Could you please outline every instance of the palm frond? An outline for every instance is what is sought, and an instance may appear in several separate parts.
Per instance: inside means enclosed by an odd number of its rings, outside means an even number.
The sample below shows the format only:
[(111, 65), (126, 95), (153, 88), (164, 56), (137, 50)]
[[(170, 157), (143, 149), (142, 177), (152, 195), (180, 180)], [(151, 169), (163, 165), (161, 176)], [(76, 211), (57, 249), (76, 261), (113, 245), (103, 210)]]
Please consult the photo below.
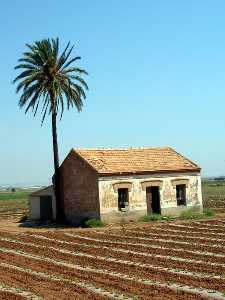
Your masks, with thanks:
[(60, 120), (62, 117), (66, 106), (68, 110), (72, 107), (76, 107), (78, 111), (81, 111), (83, 104), (83, 99), (87, 98), (84, 90), (88, 90), (88, 86), (84, 79), (80, 76), (89, 74), (84, 70), (72, 64), (81, 59), (81, 56), (70, 57), (75, 46), (70, 46), (70, 41), (60, 55), (59, 52), (59, 38), (54, 39), (44, 39), (40, 41), (37, 41), (32, 44), (26, 44), (27, 51), (25, 51), (15, 67), (15, 69), (22, 71), (14, 78), (13, 83), (17, 84), (16, 89), (16, 93), (21, 93), (19, 101), (19, 107), (26, 107), (25, 112), (32, 110), (35, 116), (40, 106), (42, 107), (42, 123), (43, 123), (48, 113), (60, 114)]
[[(88, 75), (88, 74), (85, 70), (78, 68), (75, 67), (71, 68), (63, 70), (63, 73), (67, 74), (70, 73), (76, 74), (76, 73)], [(74, 76), (73, 74), (72, 76)]]
[(77, 60), (80, 60), (82, 58), (80, 57), (76, 57), (70, 60), (70, 61), (66, 63), (67, 64), (63, 66), (62, 70), (66, 69), (69, 65)]
[(57, 63), (59, 70), (64, 63), (65, 61), (65, 56), (68, 49), (70, 45), (70, 43), (69, 41), (66, 47), (62, 53), (58, 60), (58, 65)]

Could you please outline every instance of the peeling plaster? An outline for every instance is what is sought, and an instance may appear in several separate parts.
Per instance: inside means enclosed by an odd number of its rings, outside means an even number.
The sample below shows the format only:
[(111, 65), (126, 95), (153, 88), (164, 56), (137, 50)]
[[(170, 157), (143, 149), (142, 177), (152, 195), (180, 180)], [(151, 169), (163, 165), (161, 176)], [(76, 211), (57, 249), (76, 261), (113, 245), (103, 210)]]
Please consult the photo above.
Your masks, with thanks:
[(162, 209), (173, 208), (177, 208), (176, 194), (176, 190), (173, 186), (172, 181), (181, 179), (188, 180), (189, 184), (187, 186), (187, 208), (197, 205), (202, 205), (201, 184), (201, 178), (199, 173), (181, 173), (173, 174), (168, 173), (168, 174), (139, 175), (125, 176), (99, 177), (99, 191), (100, 209), (101, 213), (106, 214), (104, 213), (118, 212), (118, 196), (113, 187), (115, 184), (128, 183), (126, 182), (132, 183), (132, 188), (129, 192), (129, 212), (142, 211), (147, 211), (146, 196), (146, 189), (142, 190), (142, 185), (143, 181), (162, 181), (160, 189), (160, 203)]

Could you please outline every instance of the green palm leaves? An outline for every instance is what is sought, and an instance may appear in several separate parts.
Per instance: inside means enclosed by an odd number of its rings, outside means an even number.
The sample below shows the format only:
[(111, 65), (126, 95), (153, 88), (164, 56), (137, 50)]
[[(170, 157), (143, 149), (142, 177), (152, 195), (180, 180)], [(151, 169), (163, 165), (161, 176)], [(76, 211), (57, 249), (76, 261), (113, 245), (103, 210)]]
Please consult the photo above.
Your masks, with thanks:
[(85, 91), (89, 89), (81, 75), (87, 75), (86, 71), (72, 65), (81, 58), (79, 57), (70, 58), (73, 48), (69, 42), (63, 52), (59, 55), (59, 38), (54, 39), (46, 39), (36, 42), (32, 45), (26, 44), (28, 51), (23, 53), (23, 57), (18, 60), (19, 64), (15, 68), (22, 72), (12, 81), (17, 84), (16, 93), (22, 92), (19, 102), (19, 107), (26, 107), (26, 113), (30, 110), (36, 115), (36, 114), (40, 105), (41, 107), (43, 116), (42, 117), (42, 122), (45, 120), (46, 114), (51, 113), (58, 115), (59, 112), (62, 117), (65, 108), (76, 107), (78, 111), (81, 111), (83, 105), (83, 101), (86, 97)]

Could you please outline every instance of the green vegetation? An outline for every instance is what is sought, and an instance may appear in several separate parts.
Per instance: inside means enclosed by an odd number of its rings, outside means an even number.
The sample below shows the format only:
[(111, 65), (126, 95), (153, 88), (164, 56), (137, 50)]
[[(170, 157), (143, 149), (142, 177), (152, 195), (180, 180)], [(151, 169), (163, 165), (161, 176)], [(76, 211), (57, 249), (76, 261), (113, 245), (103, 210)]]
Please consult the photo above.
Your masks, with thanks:
[(215, 214), (215, 212), (211, 209), (207, 208), (203, 210), (203, 213), (197, 213), (195, 212), (191, 209), (185, 211), (180, 214), (180, 218), (183, 219), (194, 219), (209, 218), (214, 216)]
[(190, 210), (186, 210), (181, 213), (179, 217), (182, 219), (197, 219), (203, 217), (203, 215), (199, 213), (194, 212), (192, 209), (188, 209)]
[(151, 214), (147, 214), (141, 217), (140, 217), (139, 221), (142, 222), (156, 221), (160, 221), (166, 218), (162, 216), (163, 215), (153, 213)]
[(100, 227), (104, 227), (105, 225), (101, 220), (97, 219), (89, 219), (89, 220), (85, 222), (85, 227), (90, 228)]
[(203, 214), (208, 217), (212, 217), (216, 214), (215, 213), (212, 209), (208, 208), (206, 208), (203, 210)]
[(30, 194), (30, 191), (19, 191), (17, 192), (0, 192), (0, 201), (3, 200), (15, 200), (28, 199), (28, 195)]
[(13, 217), (14, 219), (18, 219), (22, 216), (27, 215), (28, 213), (28, 197), (31, 192), (31, 190), (19, 190), (21, 191), (11, 192), (0, 192), (0, 218), (3, 219), (7, 219)]

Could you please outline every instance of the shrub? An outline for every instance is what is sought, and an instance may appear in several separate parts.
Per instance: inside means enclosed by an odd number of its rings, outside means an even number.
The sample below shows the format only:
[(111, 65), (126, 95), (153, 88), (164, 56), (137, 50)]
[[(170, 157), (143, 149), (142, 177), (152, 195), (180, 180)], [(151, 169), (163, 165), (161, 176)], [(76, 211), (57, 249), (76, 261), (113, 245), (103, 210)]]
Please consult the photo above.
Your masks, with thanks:
[(101, 220), (97, 219), (90, 219), (86, 221), (85, 222), (85, 227), (89, 228), (102, 227), (105, 225)]
[(162, 220), (169, 221), (176, 220), (177, 217), (175, 216), (162, 216)]
[(180, 215), (180, 218), (185, 219), (196, 219), (204, 217), (204, 215), (203, 214), (194, 212), (192, 209), (187, 210), (183, 211)]
[(162, 220), (164, 217), (162, 215), (153, 213), (152, 214), (148, 214), (143, 216), (138, 220), (142, 222), (157, 221)]
[(210, 208), (206, 208), (203, 210), (203, 214), (208, 217), (213, 217), (215, 215), (214, 210), (213, 212)]
[(189, 210), (186, 210), (180, 213), (180, 218), (187, 219), (193, 219), (193, 212), (190, 208)]

